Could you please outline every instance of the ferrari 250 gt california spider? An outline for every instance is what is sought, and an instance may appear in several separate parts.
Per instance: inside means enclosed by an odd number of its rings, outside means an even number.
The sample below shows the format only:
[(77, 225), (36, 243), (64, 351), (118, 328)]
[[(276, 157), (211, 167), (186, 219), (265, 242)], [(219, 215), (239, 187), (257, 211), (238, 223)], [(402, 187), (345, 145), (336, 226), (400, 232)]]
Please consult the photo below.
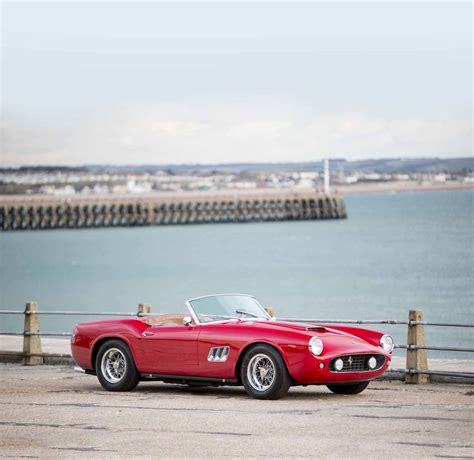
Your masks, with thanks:
[(224, 294), (200, 297), (186, 301), (188, 313), (160, 314), (134, 318), (108, 320), (80, 323), (75, 327), (71, 343), (72, 355), (78, 366), (87, 373), (96, 375), (104, 388), (111, 391), (130, 391), (142, 380), (154, 380), (192, 385), (243, 385), (250, 396), (261, 399), (276, 399), (284, 396), (292, 385), (327, 385), (332, 392), (342, 394), (356, 394), (364, 390), (371, 380), (381, 375), (388, 368), (393, 348), (393, 338), (378, 332), (352, 327), (278, 321), (271, 317), (253, 296), (239, 294)]

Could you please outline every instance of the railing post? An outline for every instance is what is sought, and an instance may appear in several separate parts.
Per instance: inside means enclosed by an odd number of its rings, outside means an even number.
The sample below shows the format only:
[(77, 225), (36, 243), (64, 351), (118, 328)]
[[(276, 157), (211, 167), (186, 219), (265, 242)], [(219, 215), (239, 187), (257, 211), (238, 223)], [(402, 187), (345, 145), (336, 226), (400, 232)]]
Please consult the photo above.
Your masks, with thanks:
[(138, 307), (137, 316), (141, 316), (144, 314), (148, 314), (151, 312), (151, 308), (150, 305), (146, 304), (139, 304)]
[(409, 369), (422, 370), (428, 370), (427, 353), (425, 349), (419, 349), (416, 347), (425, 345), (425, 341), (424, 324), (414, 324), (411, 322), (423, 322), (423, 310), (409, 310), (407, 345), (406, 366), (407, 372), (405, 378), (405, 383), (422, 384), (429, 383), (429, 376), (424, 374), (410, 374)]
[(43, 357), (39, 356), (29, 356), (29, 354), (41, 354), (42, 352), (40, 335), (27, 335), (31, 333), (40, 333), (39, 317), (36, 313), (38, 310), (38, 304), (35, 302), (27, 302), (25, 308), (23, 350), (25, 354), (23, 361), (23, 365), (39, 365), (43, 364)]

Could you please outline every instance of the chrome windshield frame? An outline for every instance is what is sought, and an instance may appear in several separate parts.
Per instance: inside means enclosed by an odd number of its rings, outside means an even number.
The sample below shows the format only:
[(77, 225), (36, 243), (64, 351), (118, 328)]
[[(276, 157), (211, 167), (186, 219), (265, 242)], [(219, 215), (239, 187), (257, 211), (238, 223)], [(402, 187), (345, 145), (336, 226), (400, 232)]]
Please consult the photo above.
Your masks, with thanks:
[[(257, 321), (261, 319), (266, 319), (270, 321), (271, 317), (260, 303), (256, 298), (256, 297), (248, 294), (234, 293), (222, 293), (218, 294), (213, 294), (201, 296), (186, 300), (185, 304), (189, 311), (196, 325), (204, 325), (222, 323), (232, 321)], [(221, 296), (240, 296), (249, 297), (255, 300), (255, 301), (258, 306), (262, 311), (266, 318), (245, 318), (231, 317), (226, 319), (213, 321), (202, 323), (200, 322), (197, 314), (192, 306), (192, 302), (196, 300), (213, 297), (218, 297)]]

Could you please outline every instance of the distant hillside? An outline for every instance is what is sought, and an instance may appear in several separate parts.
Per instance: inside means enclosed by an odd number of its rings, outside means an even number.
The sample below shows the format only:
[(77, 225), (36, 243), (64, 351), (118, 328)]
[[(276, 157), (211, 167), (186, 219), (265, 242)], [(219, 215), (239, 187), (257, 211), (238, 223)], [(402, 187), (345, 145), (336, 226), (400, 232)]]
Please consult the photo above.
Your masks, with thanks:
[[(463, 174), (474, 171), (474, 157), (443, 159), (436, 158), (408, 159), (395, 158), (391, 159), (380, 159), (353, 161), (349, 161), (342, 159), (331, 159), (331, 169), (341, 169), (345, 172), (352, 172), (356, 171), (367, 172), (393, 173), (440, 172)], [(212, 171), (234, 173), (256, 171), (268, 172), (289, 171), (322, 171), (322, 161), (316, 162), (259, 163), (207, 164), (161, 165), (121, 166), (110, 166), (106, 165), (96, 166), (86, 166), (90, 170), (102, 170), (149, 172), (160, 170), (167, 170), (175, 173), (192, 172), (208, 172)]]
[(368, 160), (348, 162), (344, 162), (341, 166), (343, 166), (345, 171), (361, 171), (366, 172), (397, 173), (435, 172), (458, 173), (465, 173), (474, 171), (474, 157), (469, 158), (439, 159), (435, 158), (419, 159), (386, 159)]
[[(86, 171), (93, 172), (114, 172), (118, 173), (133, 172), (140, 173), (162, 171), (167, 171), (175, 174), (196, 172), (205, 173), (213, 172), (230, 173), (249, 172), (312, 171), (322, 171), (322, 161), (314, 162), (259, 163), (206, 164), (192, 164), (174, 165), (170, 164), (158, 165), (147, 164), (143, 165), (87, 165), (75, 167), (59, 166), (27, 166), (19, 168), (0, 168), (1, 172), (11, 171), (30, 172), (41, 172), (50, 173), (55, 171), (72, 172)], [(474, 171), (474, 157), (464, 157), (451, 159), (429, 158), (407, 159), (400, 158), (384, 159), (374, 159), (354, 161), (348, 161), (344, 159), (331, 159), (331, 169), (342, 171), (346, 173), (350, 172), (407, 173), (431, 173), (442, 172), (454, 174), (465, 174)]]
[[(331, 169), (336, 170), (340, 169), (346, 172), (355, 172), (353, 171), (388, 173), (444, 172), (455, 174), (464, 174), (474, 171), (474, 158), (469, 156), (464, 158), (444, 159), (435, 158), (407, 159), (396, 158), (392, 159), (375, 159), (355, 161), (348, 161), (344, 159), (331, 159)], [(193, 172), (223, 172), (232, 173), (257, 171), (268, 172), (291, 171), (322, 171), (322, 161), (316, 162), (257, 163), (207, 164), (163, 165), (117, 166), (87, 166), (88, 169), (124, 171), (133, 171), (152, 172), (158, 170), (166, 170), (174, 173)]]

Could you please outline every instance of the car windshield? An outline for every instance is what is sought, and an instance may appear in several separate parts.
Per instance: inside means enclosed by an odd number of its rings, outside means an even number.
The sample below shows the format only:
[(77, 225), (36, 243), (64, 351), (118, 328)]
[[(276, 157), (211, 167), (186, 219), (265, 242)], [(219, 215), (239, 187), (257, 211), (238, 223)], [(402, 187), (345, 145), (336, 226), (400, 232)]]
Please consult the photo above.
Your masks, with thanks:
[(245, 295), (227, 294), (222, 295), (208, 296), (190, 300), (189, 303), (195, 315), (198, 319), (200, 323), (204, 323), (224, 320), (229, 319), (259, 319), (268, 320), (270, 317), (256, 299), (250, 296)]

